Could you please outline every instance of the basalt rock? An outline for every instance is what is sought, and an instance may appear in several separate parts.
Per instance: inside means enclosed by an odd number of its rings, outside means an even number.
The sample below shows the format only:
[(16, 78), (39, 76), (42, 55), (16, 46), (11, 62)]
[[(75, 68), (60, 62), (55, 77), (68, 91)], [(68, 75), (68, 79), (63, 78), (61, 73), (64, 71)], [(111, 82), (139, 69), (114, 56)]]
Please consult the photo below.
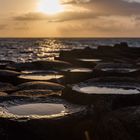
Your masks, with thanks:
[(69, 51), (62, 51), (61, 50), (59, 59), (62, 60), (70, 61), (71, 62), (77, 59), (77, 58), (98, 59), (103, 59), (105, 62), (105, 60), (112, 61), (114, 59), (122, 59), (126, 60), (128, 59), (132, 60), (136, 59), (140, 57), (140, 53), (139, 55), (140, 50), (139, 48), (129, 47), (127, 43), (123, 42), (119, 44), (115, 44), (114, 46), (107, 46), (103, 45), (99, 46), (98, 47), (97, 49), (93, 49), (88, 47), (84, 49), (77, 49)]
[(62, 60), (69, 60), (75, 58), (82, 58), (80, 57), (85, 58), (93, 58), (93, 56), (96, 51), (97, 50), (92, 49), (88, 47), (82, 50), (80, 49), (76, 49), (69, 51), (60, 51), (60, 56), (58, 57)]
[(49, 61), (45, 60), (47, 61), (35, 61), (33, 62), (19, 63), (11, 65), (8, 66), (11, 67), (16, 68), (16, 69), (21, 71), (26, 70), (58, 70), (63, 68), (67, 68), (71, 66), (71, 64), (67, 62), (55, 60), (53, 61)]

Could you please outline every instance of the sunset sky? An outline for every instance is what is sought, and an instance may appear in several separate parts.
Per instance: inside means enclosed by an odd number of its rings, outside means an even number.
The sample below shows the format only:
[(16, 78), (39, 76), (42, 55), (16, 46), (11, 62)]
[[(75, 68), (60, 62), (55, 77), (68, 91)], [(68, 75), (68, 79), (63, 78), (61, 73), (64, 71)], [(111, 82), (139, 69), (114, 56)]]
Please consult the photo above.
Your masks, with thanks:
[(0, 37), (140, 37), (140, 0), (0, 0)]

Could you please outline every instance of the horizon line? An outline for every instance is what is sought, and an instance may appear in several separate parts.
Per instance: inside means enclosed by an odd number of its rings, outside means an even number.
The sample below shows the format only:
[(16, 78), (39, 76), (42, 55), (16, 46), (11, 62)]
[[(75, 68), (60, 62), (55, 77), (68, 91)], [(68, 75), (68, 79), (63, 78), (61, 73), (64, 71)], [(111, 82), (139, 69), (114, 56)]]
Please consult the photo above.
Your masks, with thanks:
[(82, 38), (80, 39), (84, 38), (87, 39), (85, 38), (94, 39), (107, 39), (111, 38), (118, 39), (124, 38), (125, 39), (134, 39), (132, 38), (137, 39), (139, 39), (140, 37), (140, 36), (138, 37), (94, 37), (88, 36), (90, 37), (0, 37), (0, 39), (6, 38), (9, 39), (7, 38), (12, 39), (21, 39), (22, 38), (29, 39), (27, 38), (32, 39), (30, 38), (35, 39), (43, 39), (48, 38), (52, 39), (53, 38), (57, 38), (55, 39), (59, 38), (62, 39), (60, 38), (64, 39), (67, 39), (72, 38), (70, 39), (78, 38)]

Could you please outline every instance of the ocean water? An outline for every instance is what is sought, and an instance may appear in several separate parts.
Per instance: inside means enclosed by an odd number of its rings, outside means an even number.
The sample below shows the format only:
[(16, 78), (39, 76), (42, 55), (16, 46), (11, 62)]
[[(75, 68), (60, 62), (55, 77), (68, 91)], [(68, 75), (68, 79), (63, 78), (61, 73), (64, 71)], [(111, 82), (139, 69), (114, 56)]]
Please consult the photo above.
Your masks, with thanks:
[(0, 60), (11, 60), (15, 62), (28, 62), (40, 60), (53, 60), (54, 58), (59, 56), (59, 52), (62, 50), (82, 49), (89, 47), (96, 49), (98, 45), (114, 45), (115, 43), (126, 42), (128, 43), (130, 47), (140, 47), (140, 38), (116, 38), (118, 39), (112, 38), (38, 38), (40, 39), (35, 38), (29, 39), (22, 38), (18, 39), (14, 38), (15, 39), (9, 38), (1, 38), (0, 41)]

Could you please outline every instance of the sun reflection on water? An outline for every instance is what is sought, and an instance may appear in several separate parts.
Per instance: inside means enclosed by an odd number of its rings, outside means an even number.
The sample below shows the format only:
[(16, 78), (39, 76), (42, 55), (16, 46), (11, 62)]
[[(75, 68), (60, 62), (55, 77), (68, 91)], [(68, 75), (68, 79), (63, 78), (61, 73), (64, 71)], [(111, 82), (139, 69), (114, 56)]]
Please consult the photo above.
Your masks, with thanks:
[(20, 62), (30, 62), (40, 60), (54, 60), (54, 57), (58, 57), (59, 55), (60, 50), (71, 50), (71, 49), (76, 47), (76, 44), (71, 43), (70, 41), (62, 39), (22, 39), (20, 40), (6, 41), (2, 44), (4, 44), (4, 47), (1, 47), (1, 49), (0, 56), (1, 60), (7, 60), (14, 61), (19, 63)]

